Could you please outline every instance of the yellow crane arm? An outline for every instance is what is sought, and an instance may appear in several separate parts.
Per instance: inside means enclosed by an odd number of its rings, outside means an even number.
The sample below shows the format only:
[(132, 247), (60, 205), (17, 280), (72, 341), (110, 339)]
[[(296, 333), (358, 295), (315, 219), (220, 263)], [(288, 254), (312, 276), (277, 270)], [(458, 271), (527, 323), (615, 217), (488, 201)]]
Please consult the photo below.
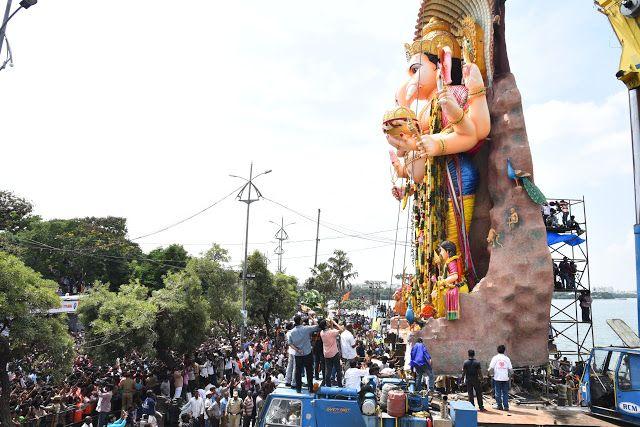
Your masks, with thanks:
[(622, 47), (621, 57), (618, 71), (615, 76), (624, 83), (628, 89), (640, 88), (640, 0), (595, 0), (594, 2), (600, 12), (606, 15)]

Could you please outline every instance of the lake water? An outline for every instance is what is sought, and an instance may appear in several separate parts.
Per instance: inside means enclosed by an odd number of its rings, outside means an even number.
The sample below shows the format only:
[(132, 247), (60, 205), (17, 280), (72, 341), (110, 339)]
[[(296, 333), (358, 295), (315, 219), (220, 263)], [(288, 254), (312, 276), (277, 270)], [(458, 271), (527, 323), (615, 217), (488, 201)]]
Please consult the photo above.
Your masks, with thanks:
[[(622, 343), (618, 337), (606, 323), (606, 319), (617, 318), (626, 322), (634, 331), (638, 331), (636, 308), (636, 298), (629, 298), (627, 299), (594, 299), (592, 305), (592, 314), (594, 334), (594, 342), (596, 346), (621, 345)], [(556, 339), (556, 344), (559, 349), (571, 349), (575, 351), (576, 345), (572, 343), (564, 337), (560, 336)], [(554, 299), (553, 304), (557, 307), (563, 308), (572, 303), (572, 300), (558, 299)], [(587, 330), (586, 325), (579, 325), (581, 337), (581, 341)], [(565, 310), (575, 316), (575, 307), (572, 306)], [(570, 329), (566, 333), (571, 335), (575, 339), (576, 334), (574, 329)], [(580, 318), (580, 310), (578, 306), (578, 318)], [(371, 310), (369, 314), (371, 316), (374, 310)], [(590, 344), (590, 339), (585, 344)], [(563, 319), (561, 315), (557, 319)], [(562, 325), (556, 325), (557, 328)]]
[[(618, 337), (606, 323), (606, 319), (617, 318), (626, 322), (634, 331), (638, 331), (637, 321), (636, 302), (636, 298), (629, 298), (627, 299), (594, 299), (592, 305), (592, 317), (594, 332), (594, 337), (595, 345), (599, 346), (614, 345), (621, 345), (622, 343)], [(564, 301), (568, 302), (571, 300), (561, 300), (553, 299), (554, 304), (560, 304)]]

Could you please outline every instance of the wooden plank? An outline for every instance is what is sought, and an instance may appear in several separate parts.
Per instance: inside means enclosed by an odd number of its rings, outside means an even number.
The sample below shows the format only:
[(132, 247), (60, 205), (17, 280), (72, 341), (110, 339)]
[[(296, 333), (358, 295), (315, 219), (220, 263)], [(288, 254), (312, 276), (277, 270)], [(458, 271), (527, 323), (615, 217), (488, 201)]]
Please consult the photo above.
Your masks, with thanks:
[(625, 346), (632, 348), (636, 348), (640, 347), (640, 339), (636, 333), (621, 319), (608, 319), (607, 323), (611, 328), (619, 337), (621, 339)]
[(564, 408), (537, 406), (520, 406), (512, 405), (509, 411), (500, 411), (496, 409), (489, 408), (484, 412), (478, 412), (478, 423), (480, 426), (503, 425), (516, 426), (520, 425), (527, 426), (590, 426), (607, 427), (616, 425), (591, 416), (587, 413), (585, 409), (576, 407)]

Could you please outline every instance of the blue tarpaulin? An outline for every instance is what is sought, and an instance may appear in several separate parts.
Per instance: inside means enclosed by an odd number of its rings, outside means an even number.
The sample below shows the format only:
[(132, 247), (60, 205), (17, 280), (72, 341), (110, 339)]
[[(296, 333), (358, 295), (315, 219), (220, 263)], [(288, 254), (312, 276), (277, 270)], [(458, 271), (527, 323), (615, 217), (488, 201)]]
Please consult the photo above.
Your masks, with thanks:
[(553, 232), (547, 231), (547, 241), (549, 246), (559, 243), (565, 243), (571, 246), (576, 246), (586, 241), (575, 234), (561, 234)]

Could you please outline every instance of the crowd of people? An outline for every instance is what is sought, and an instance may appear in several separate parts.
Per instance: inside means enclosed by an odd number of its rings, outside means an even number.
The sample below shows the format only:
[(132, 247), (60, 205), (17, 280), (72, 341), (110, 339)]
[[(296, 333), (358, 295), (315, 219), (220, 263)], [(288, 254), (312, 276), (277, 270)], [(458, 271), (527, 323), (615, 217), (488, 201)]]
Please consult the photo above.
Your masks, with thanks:
[(574, 260), (570, 260), (565, 255), (559, 263), (553, 262), (554, 284), (554, 289), (557, 291), (571, 291), (576, 289), (576, 275), (578, 271), (577, 265)]
[[(243, 340), (238, 335), (232, 340), (219, 336), (211, 337), (193, 354), (166, 361), (144, 357), (133, 351), (109, 365), (98, 365), (81, 351), (84, 340), (82, 333), (76, 334), (79, 352), (73, 364), (73, 370), (64, 381), (55, 385), (51, 379), (32, 369), (33, 359), (20, 360), (10, 365), (11, 405), (16, 426), (41, 427), (77, 426), (92, 427), (157, 426), (161, 418), (164, 426), (197, 427), (253, 427), (268, 395), (280, 385), (293, 388), (301, 394), (305, 385), (308, 392), (321, 385), (353, 388), (362, 395), (378, 389), (384, 377), (413, 378), (413, 392), (419, 393), (423, 390), (444, 396), (452, 392), (467, 391), (469, 401), (484, 410), (482, 394), (487, 385), (479, 362), (471, 350), (458, 378), (433, 375), (429, 350), (419, 337), (405, 343), (382, 321), (359, 315), (323, 319), (310, 312), (297, 314), (291, 321), (277, 322), (269, 331), (257, 328), (247, 330)], [(509, 384), (514, 372), (504, 346), (500, 345), (491, 361), (487, 361), (497, 409), (509, 410)], [(560, 391), (570, 404), (569, 394), (574, 392), (576, 372), (572, 371), (566, 361), (557, 359), (549, 365)]]
[(576, 220), (575, 215), (570, 215), (569, 202), (562, 200), (557, 201), (545, 202), (541, 207), (541, 211), (544, 223), (548, 230), (561, 233), (568, 232), (575, 232), (580, 236), (583, 232), (580, 223)]
[[(32, 369), (31, 359), (17, 361), (9, 366), (12, 389), (10, 402), (16, 425), (34, 427), (53, 427), (73, 425), (92, 427), (132, 425), (139, 421), (152, 426), (157, 425), (157, 416), (161, 411), (165, 425), (205, 426), (218, 426), (226, 418), (236, 427), (238, 418), (254, 420), (262, 399), (275, 388), (286, 370), (286, 353), (283, 329), (278, 327), (268, 334), (263, 330), (251, 330), (242, 344), (239, 339), (233, 342), (218, 336), (206, 341), (195, 353), (170, 362), (146, 358), (133, 351), (125, 358), (120, 358), (112, 365), (98, 365), (80, 352), (74, 361), (72, 371), (61, 384), (54, 385), (50, 378)], [(236, 396), (243, 401), (241, 414), (236, 408)], [(83, 341), (82, 334), (75, 334), (79, 348)], [(249, 409), (247, 397), (252, 401), (253, 408)]]
[[(263, 329), (247, 329), (244, 341), (238, 336), (232, 341), (220, 336), (210, 337), (194, 354), (167, 361), (143, 357), (134, 351), (110, 365), (99, 365), (82, 353), (83, 333), (75, 333), (79, 353), (73, 363), (72, 372), (57, 385), (48, 377), (33, 369), (33, 361), (27, 358), (10, 364), (11, 400), (12, 413), (16, 426), (53, 427), (72, 425), (88, 427), (118, 427), (135, 424), (156, 426), (161, 413), (164, 424), (194, 427), (248, 427), (253, 425), (267, 395), (282, 383), (298, 389), (302, 387), (302, 369), (306, 370), (307, 376), (328, 385), (348, 384), (355, 387), (356, 381), (366, 376), (374, 358), (389, 372), (388, 353), (379, 334), (372, 333), (370, 319), (361, 315), (352, 315), (340, 322), (320, 320), (312, 313), (303, 319), (298, 315), (290, 322), (279, 322), (268, 332)], [(304, 338), (292, 344), (291, 335)], [(314, 381), (306, 381), (312, 387)]]

